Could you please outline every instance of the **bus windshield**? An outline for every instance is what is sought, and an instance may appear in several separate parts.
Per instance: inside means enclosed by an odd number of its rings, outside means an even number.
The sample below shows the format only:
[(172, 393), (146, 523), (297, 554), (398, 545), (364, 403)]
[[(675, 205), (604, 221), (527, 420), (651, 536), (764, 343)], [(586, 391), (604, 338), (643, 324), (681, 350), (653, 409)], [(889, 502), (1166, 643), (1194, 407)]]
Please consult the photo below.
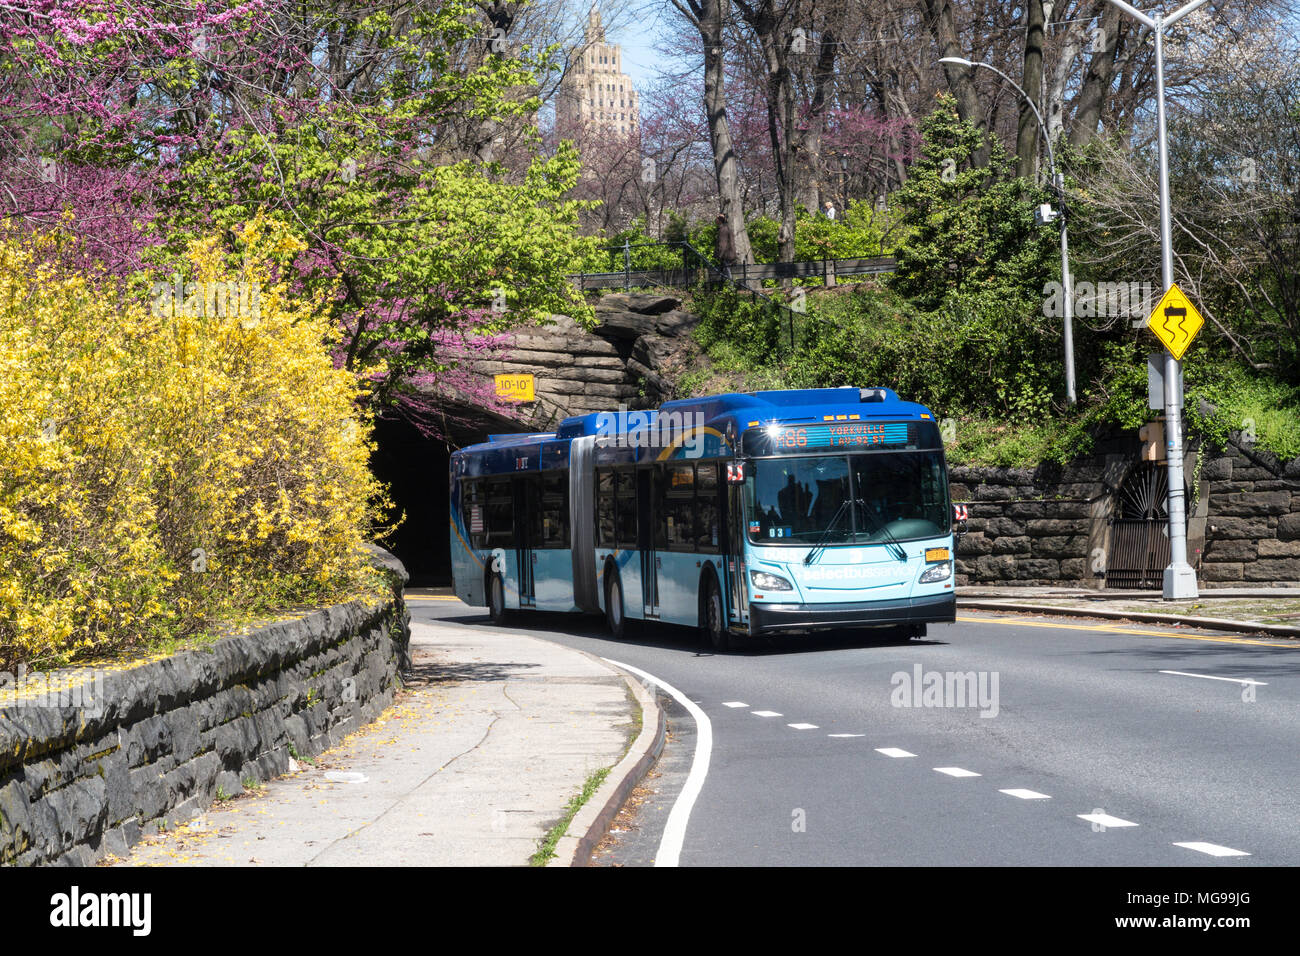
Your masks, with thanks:
[(950, 530), (947, 481), (942, 456), (940, 452), (904, 452), (753, 460), (746, 483), (747, 529), (750, 541), (763, 544), (816, 544), (825, 534), (825, 543), (877, 543), (942, 536)]

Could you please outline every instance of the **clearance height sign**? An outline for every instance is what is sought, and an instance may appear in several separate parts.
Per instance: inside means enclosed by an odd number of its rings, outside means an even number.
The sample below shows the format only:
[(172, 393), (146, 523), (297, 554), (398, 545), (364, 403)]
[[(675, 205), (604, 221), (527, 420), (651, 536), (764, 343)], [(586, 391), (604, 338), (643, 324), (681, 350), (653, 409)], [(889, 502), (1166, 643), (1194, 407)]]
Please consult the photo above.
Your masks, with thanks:
[(536, 400), (535, 391), (535, 377), (531, 374), (500, 374), (495, 376), (495, 387), (497, 397), (505, 401), (518, 402), (531, 402)]

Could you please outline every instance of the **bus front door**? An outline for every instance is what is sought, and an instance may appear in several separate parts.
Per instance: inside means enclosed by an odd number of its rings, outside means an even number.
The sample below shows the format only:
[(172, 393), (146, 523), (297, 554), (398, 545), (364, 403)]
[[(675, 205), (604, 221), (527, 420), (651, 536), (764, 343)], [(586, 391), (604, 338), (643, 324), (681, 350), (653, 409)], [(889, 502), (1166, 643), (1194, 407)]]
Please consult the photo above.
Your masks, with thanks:
[(517, 476), (512, 480), (514, 511), (513, 518), (517, 565), (519, 572), (518, 586), (520, 608), (535, 607), (534, 564), (536, 558), (534, 547), (540, 544), (534, 526), (540, 524), (540, 512), (539, 479), (535, 476)]
[(726, 486), (726, 512), (725, 519), (727, 540), (726, 557), (730, 590), (729, 615), (731, 622), (746, 624), (748, 617), (747, 570), (745, 566), (745, 540), (743, 494), (744, 484), (729, 482)]
[(657, 619), (660, 614), (658, 586), (658, 571), (660, 560), (655, 549), (655, 528), (659, 517), (658, 513), (659, 491), (656, 476), (659, 470), (652, 467), (637, 469), (637, 543), (641, 564), (641, 577), (643, 596), (643, 614), (646, 619)]

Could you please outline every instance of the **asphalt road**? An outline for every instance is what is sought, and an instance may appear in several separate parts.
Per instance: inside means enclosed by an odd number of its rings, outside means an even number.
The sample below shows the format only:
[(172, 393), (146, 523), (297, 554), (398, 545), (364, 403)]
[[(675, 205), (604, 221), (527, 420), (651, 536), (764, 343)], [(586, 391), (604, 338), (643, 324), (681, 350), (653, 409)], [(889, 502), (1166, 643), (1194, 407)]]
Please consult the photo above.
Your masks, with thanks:
[[(609, 640), (599, 619), (533, 613), (514, 622), (523, 631), (642, 669), (695, 701), (711, 726), (712, 748), (704, 782), (690, 813), (680, 852), (681, 865), (1295, 866), (1300, 863), (1300, 746), (1300, 645), (1279, 640), (1173, 631), (1151, 626), (1053, 622), (967, 613), (954, 625), (931, 625), (927, 641), (890, 642), (862, 635), (793, 638), (730, 655), (708, 654), (690, 631), (668, 627), (643, 628), (621, 642)], [(670, 710), (673, 735), (633, 835), (606, 862), (650, 864), (661, 844), (668, 813), (680, 796), (700, 738), (700, 722), (675, 703)], [(418, 597), (411, 605), (413, 617), (490, 627), (482, 610)]]

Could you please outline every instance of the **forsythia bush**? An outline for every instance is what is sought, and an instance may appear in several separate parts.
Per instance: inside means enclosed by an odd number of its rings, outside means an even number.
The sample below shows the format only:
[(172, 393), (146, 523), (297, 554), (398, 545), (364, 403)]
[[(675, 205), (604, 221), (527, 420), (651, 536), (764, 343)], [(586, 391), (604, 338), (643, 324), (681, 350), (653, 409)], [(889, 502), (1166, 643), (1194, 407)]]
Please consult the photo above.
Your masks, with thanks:
[[(327, 349), (333, 335), (323, 304), (296, 300), (278, 278), (280, 265), (301, 246), (282, 227), (258, 218), (239, 231), (243, 264), (232, 276), (214, 239), (191, 246), (180, 299), (163, 294), (142, 275), (125, 284), (77, 273), (59, 265), (62, 237), (0, 234), (0, 671), (22, 662), (49, 667), (82, 655), (191, 634), (217, 621), (343, 596), (360, 584), (367, 567), (362, 547), (387, 503), (369, 470), (370, 430), (354, 375), (335, 368)], [(241, 289), (221, 303), (203, 290)]]

